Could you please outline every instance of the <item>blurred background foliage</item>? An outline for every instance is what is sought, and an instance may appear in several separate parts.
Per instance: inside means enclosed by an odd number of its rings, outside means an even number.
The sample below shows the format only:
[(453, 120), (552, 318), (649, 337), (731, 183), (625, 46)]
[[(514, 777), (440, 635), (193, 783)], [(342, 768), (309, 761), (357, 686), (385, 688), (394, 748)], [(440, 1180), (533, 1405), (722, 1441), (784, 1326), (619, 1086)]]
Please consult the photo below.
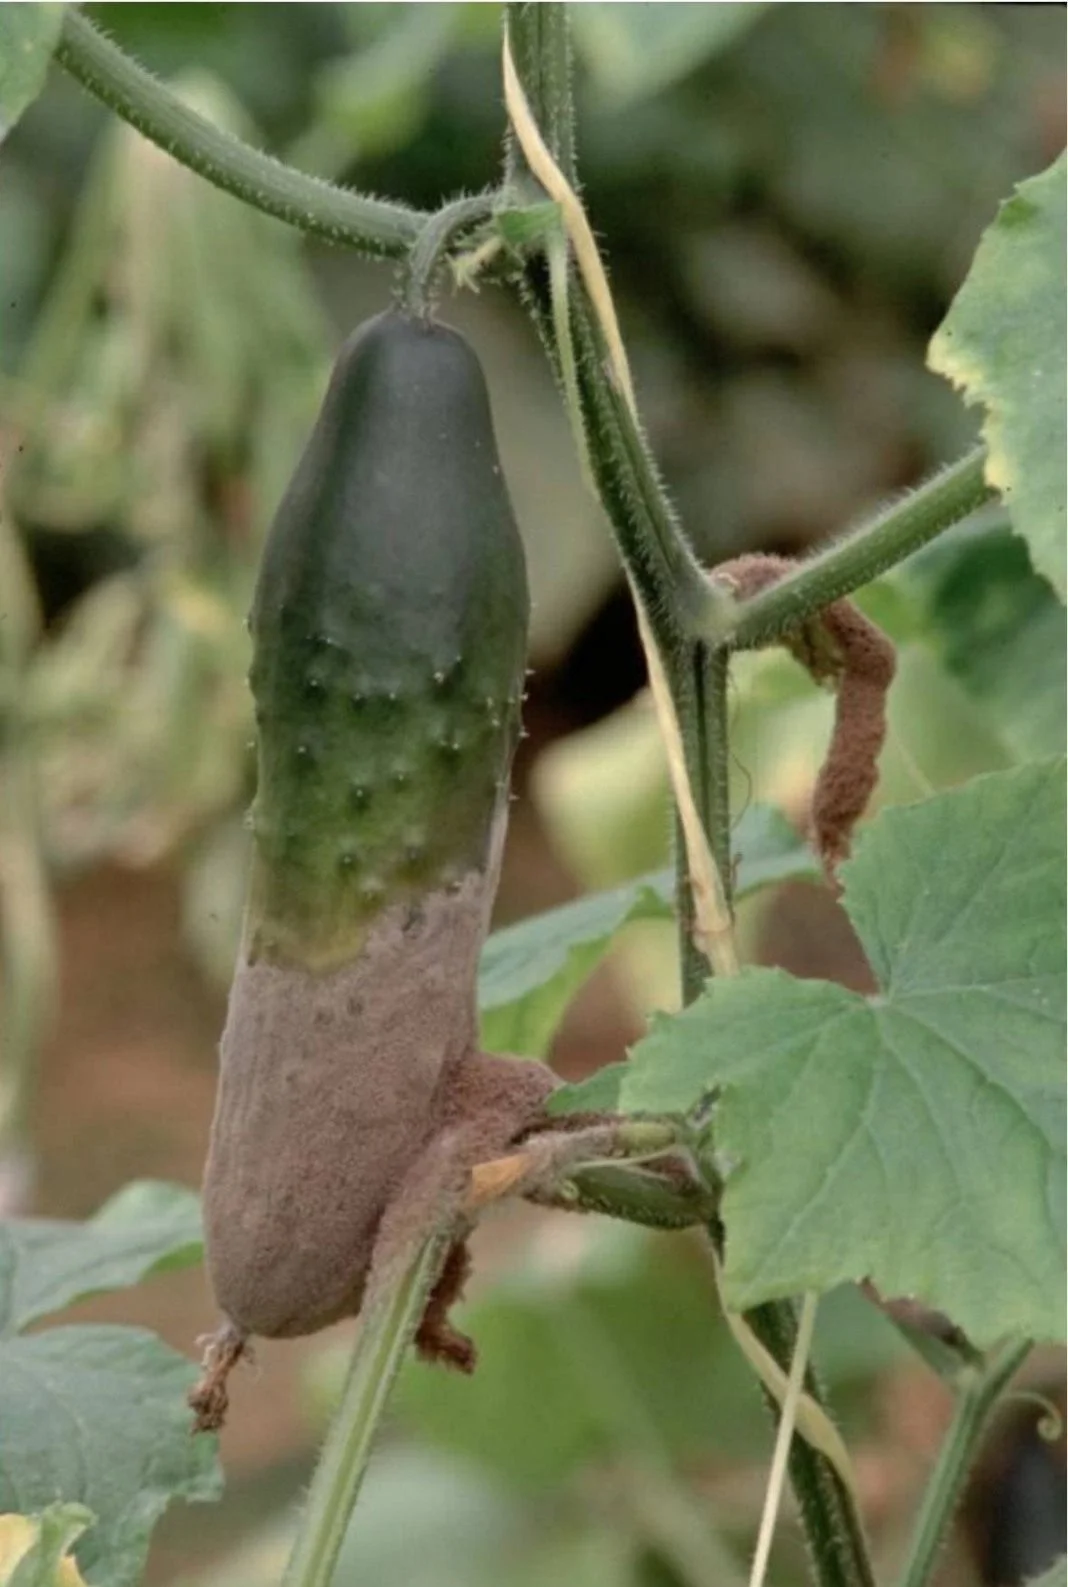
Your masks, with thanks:
[[(0, 761), (5, 943), (0, 1126), (4, 1196), (46, 1212), (85, 1213), (130, 1173), (197, 1179), (211, 1103), (214, 1039), (240, 915), (251, 769), (245, 616), (261, 538), (312, 421), (340, 335), (388, 301), (390, 271), (310, 243), (199, 182), (57, 74), (4, 147), (0, 266)], [(796, 553), (962, 450), (976, 427), (948, 385), (924, 370), (924, 350), (1002, 197), (1058, 154), (1063, 138), (1062, 8), (1037, 5), (587, 5), (574, 7), (581, 169), (587, 204), (608, 253), (650, 437), (690, 535), (710, 562), (753, 548)], [(741, 1544), (757, 1516), (769, 1434), (731, 1346), (716, 1330), (701, 1256), (688, 1242), (521, 1213), (485, 1234), (484, 1264), (498, 1276), (471, 1307), (485, 1362), (472, 1385), (411, 1369), (396, 1414), (396, 1436), (373, 1474), (343, 1580), (377, 1583), (731, 1584), (706, 1528)], [(583, 490), (561, 410), (534, 336), (517, 307), (491, 288), (444, 308), (473, 338), (487, 368), (505, 465), (526, 540), (535, 600), (531, 697), (500, 916), (510, 919), (664, 862), (669, 843), (666, 790), (629, 606), (605, 527)], [(425, 207), (497, 179), (502, 121), (498, 7), (478, 4), (129, 5), (86, 9), (203, 113), (310, 170)], [(897, 801), (1063, 742), (1063, 615), (993, 509), (864, 596), (903, 652), (880, 798)], [(338, 1382), (338, 1343), (263, 1353), (283, 1389), (244, 1387), (227, 1456), (233, 1487), (226, 1518), (168, 1521), (152, 1579), (181, 1580), (211, 1553), (211, 1582), (262, 1583), (285, 1540), (283, 1520), (223, 1566), (234, 1535), (288, 1502)], [(891, 1559), (946, 1407), (872, 1309), (849, 1294), (826, 1305), (821, 1349), (857, 1443), (868, 1509), (883, 1558)], [(829, 706), (780, 655), (741, 661), (734, 682), (736, 799), (768, 798), (800, 821), (829, 727)], [(641, 925), (568, 1017), (557, 1058), (570, 1075), (617, 1054), (647, 1008), (675, 998), (671, 930)], [(862, 985), (865, 973), (844, 920), (819, 891), (797, 885), (747, 908), (743, 926), (752, 956)], [(964, 1529), (945, 1581), (1007, 1583), (1045, 1562), (1051, 1544), (1039, 1522)], [(152, 1320), (186, 1347), (209, 1316), (203, 1289), (166, 1289)], [(1029, 1466), (1039, 1497), (1053, 1458)], [(787, 1549), (778, 1580), (798, 1579)]]

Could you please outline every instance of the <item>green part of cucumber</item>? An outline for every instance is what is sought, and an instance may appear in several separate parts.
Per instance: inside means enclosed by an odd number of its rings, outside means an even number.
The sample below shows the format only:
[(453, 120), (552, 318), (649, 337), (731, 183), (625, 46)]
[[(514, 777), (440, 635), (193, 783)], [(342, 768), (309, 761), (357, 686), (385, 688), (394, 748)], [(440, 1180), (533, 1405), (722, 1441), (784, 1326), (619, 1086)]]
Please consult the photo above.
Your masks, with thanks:
[(358, 328), (341, 350), (318, 421), (268, 535), (251, 616), (254, 657), (250, 675), (258, 728), (258, 791), (251, 815), (255, 855), (246, 924), (246, 954), (327, 970), (357, 953), (368, 921), (389, 904), (440, 888), (490, 864), (495, 814), (504, 808), (524, 678), (529, 601), (522, 546), (500, 467), (483, 371), (469, 344), (452, 330), (390, 312)]

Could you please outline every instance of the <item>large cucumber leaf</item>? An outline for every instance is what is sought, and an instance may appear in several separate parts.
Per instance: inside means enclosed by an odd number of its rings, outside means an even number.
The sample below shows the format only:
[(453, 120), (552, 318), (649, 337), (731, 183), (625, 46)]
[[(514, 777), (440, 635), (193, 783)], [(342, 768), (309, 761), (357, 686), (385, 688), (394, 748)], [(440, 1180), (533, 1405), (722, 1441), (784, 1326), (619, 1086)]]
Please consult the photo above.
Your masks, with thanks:
[(1066, 164), (1064, 155), (1047, 171), (1020, 184), (983, 237), (967, 277), (929, 348), (928, 364), (963, 389), (967, 402), (981, 404), (986, 412), (982, 430), (988, 447), (987, 480), (1002, 493), (1017, 532), (1027, 540), (1035, 568), (1047, 577), (1064, 600), (1066, 592), (1065, 554), (1066, 310), (1065, 304)]
[(1013, 759), (1038, 759), (1065, 752), (1066, 612), (1047, 581), (1033, 570), (1026, 547), (998, 513), (989, 520), (962, 525), (900, 571), (899, 581), (918, 595), (925, 641), (970, 696)]
[(730, 1304), (742, 1308), (770, 1298), (870, 1276), (886, 1295), (913, 1295), (951, 1315), (981, 1346), (1011, 1332), (1044, 1339), (1064, 1336), (1064, 762), (1059, 760), (992, 774), (913, 806), (888, 810), (871, 822), (844, 872), (845, 902), (882, 990), (868, 999), (839, 986), (758, 968), (717, 984), (679, 1017), (660, 1017), (629, 1061), (570, 1091), (571, 1106), (679, 1113), (715, 1097), (712, 1134), (725, 1187), (726, 1283)]
[(149, 1181), (131, 1183), (115, 1195), (87, 1223), (27, 1217), (0, 1222), (0, 1337), (17, 1333), (38, 1319), (93, 1294), (128, 1287), (161, 1270), (187, 1265), (201, 1259), (202, 1233), (199, 1197), (182, 1187)]
[(214, 1437), (191, 1438), (186, 1396), (196, 1369), (146, 1330), (115, 1326), (63, 1327), (5, 1341), (0, 1348), (0, 1418), (5, 1444), (18, 1458), (0, 1463), (0, 1511), (37, 1511), (57, 1499), (86, 1505), (97, 1521), (75, 1544), (75, 1557), (90, 1587), (130, 1587), (141, 1579), (152, 1527), (172, 1499), (203, 1500), (217, 1497), (220, 1489)]
[(145, 1330), (116, 1326), (66, 1326), (26, 1335), (18, 1331), (85, 1296), (129, 1286), (154, 1273), (186, 1265), (200, 1256), (202, 1235), (198, 1198), (189, 1190), (150, 1181), (126, 1186), (86, 1223), (18, 1218), (0, 1224), (0, 1444), (18, 1457), (0, 1461), (0, 1512), (36, 1516), (55, 1504), (87, 1507), (88, 1530), (75, 1541), (74, 1556), (90, 1587), (130, 1587), (141, 1578), (153, 1526), (172, 1499), (201, 1500), (217, 1497), (221, 1485), (214, 1437), (191, 1438), (186, 1394), (196, 1375), (195, 1365)]

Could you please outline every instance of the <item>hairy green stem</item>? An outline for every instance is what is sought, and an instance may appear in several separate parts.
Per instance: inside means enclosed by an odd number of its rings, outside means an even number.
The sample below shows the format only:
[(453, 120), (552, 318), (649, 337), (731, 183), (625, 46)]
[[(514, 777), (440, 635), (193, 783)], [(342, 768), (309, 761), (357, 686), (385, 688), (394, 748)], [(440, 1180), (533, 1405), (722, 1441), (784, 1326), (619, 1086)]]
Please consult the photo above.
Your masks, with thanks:
[(182, 164), (249, 205), (306, 232), (379, 258), (398, 258), (406, 254), (420, 233), (426, 217), (404, 205), (383, 201), (346, 190), (297, 171), (211, 125), (96, 29), (73, 5), (66, 10), (56, 59), (82, 86)]
[(680, 1229), (706, 1224), (715, 1215), (718, 1199), (716, 1189), (684, 1171), (671, 1175), (634, 1165), (606, 1163), (572, 1170), (568, 1178), (568, 1194), (555, 1197), (535, 1196), (530, 1199), (576, 1211), (591, 1211), (651, 1228)]
[(491, 215), (496, 195), (489, 191), (453, 200), (427, 219), (408, 257), (402, 295), (405, 308), (411, 316), (425, 316), (430, 311), (437, 278), (446, 261), (453, 244), (471, 227)]
[[(674, 597), (677, 565), (686, 554), (682, 538), (665, 529), (674, 519), (662, 492), (643, 440), (603, 374), (601, 349), (581, 283), (569, 279), (568, 327), (573, 354), (565, 354), (567, 343), (558, 337), (560, 301), (548, 278), (542, 279), (538, 260), (528, 268), (521, 290), (552, 364), (569, 410), (576, 401), (582, 434), (581, 455), (613, 531), (623, 565), (647, 615), (660, 652), (681, 665), (689, 647), (680, 625)], [(636, 453), (644, 460), (640, 471), (631, 459)], [(658, 505), (654, 512), (649, 503), (654, 496)]]
[[(728, 767), (726, 727), (727, 695), (726, 654), (722, 651), (710, 652), (701, 642), (689, 644), (669, 672), (669, 679), (679, 723), (689, 780), (723, 885), (726, 902), (731, 905), (732, 882), (729, 792), (723, 781)], [(688, 1005), (699, 997), (713, 972), (710, 963), (695, 943), (695, 915), (684, 834), (678, 821), (675, 840), (676, 900), (679, 940), (682, 1001)], [(715, 817), (716, 831), (708, 822)], [(713, 797), (714, 788), (723, 797)]]
[[(506, 22), (516, 68), (546, 146), (569, 183), (575, 184), (575, 146), (571, 70), (570, 31), (566, 5), (559, 3), (539, 3), (535, 0), (510, 0), (506, 7)], [(510, 127), (506, 139), (505, 184), (511, 188), (520, 188), (530, 179), (523, 154)]]
[(729, 654), (725, 649), (696, 644), (692, 650), (695, 703), (693, 770), (699, 795), (699, 803), (713, 855), (722, 878), (728, 904), (733, 890), (733, 865), (729, 776), (729, 727), (728, 704)]
[(646, 442), (605, 370), (605, 353), (590, 304), (580, 283), (573, 283), (571, 321), (576, 350), (579, 388), (591, 466), (600, 498), (613, 529), (623, 562), (642, 601), (662, 656), (680, 660), (689, 647), (680, 625), (675, 595), (680, 569), (691, 555), (659, 479)]
[[(788, 1468), (815, 1577), (820, 1587), (876, 1587), (866, 1538), (853, 1501), (830, 1462), (796, 1435), (791, 1444)], [(754, 1308), (745, 1314), (745, 1321), (786, 1372), (789, 1368), (797, 1341), (797, 1310), (791, 1301), (776, 1301)], [(826, 1396), (810, 1363), (804, 1378), (804, 1391), (821, 1406), (826, 1406)], [(779, 1409), (768, 1399), (769, 1408), (776, 1417)]]
[[(732, 875), (727, 682), (729, 657), (725, 648), (709, 649), (698, 643), (692, 649), (691, 689), (682, 695), (680, 720), (696, 802), (730, 901)], [(867, 1544), (853, 1501), (830, 1462), (797, 1436), (791, 1442), (788, 1467), (808, 1547), (820, 1587), (873, 1587), (874, 1581)], [(745, 1320), (785, 1372), (789, 1371), (796, 1341), (798, 1315), (791, 1301), (770, 1302), (745, 1314)], [(688, 935), (683, 937), (683, 1001), (690, 1004), (702, 993), (710, 969)], [(805, 1392), (826, 1409), (826, 1398), (810, 1365), (804, 1380)], [(679, 855), (679, 891), (687, 885), (684, 850)], [(717, 1221), (709, 1230), (717, 1244), (723, 1236)], [(779, 1408), (766, 1396), (769, 1407), (776, 1416)]]
[[(611, 377), (599, 327), (583, 286), (573, 284), (571, 324), (588, 455), (602, 503), (610, 520), (630, 580), (645, 611), (667, 677), (681, 733), (688, 777), (727, 892), (730, 882), (727, 717), (727, 654), (721, 634), (714, 645), (685, 631), (695, 608), (722, 622), (723, 606), (708, 610), (717, 593), (706, 582), (668, 504), (642, 433)], [(853, 1505), (830, 1464), (800, 1440), (793, 1441), (790, 1469), (821, 1587), (873, 1587), (870, 1561)], [(508, 6), (508, 27), (514, 60), (535, 121), (553, 152), (571, 148), (570, 135), (559, 123), (569, 101), (565, 6), (514, 3)], [(704, 987), (710, 968), (693, 943), (691, 898), (685, 846), (680, 840), (678, 886), (685, 1000), (692, 1001)], [(532, 260), (524, 272), (522, 289), (559, 376), (561, 359), (553, 337), (552, 307), (543, 264)], [(796, 1328), (793, 1306), (783, 1302), (760, 1310), (766, 1341), (785, 1371), (789, 1367)], [(514, 149), (508, 166), (511, 182), (520, 182), (525, 174)], [(538, 40), (550, 37), (553, 49), (539, 57)], [(811, 1372), (806, 1387), (814, 1394)]]
[(355, 1348), (341, 1401), (332, 1419), (281, 1587), (329, 1587), (370, 1456), (372, 1444), (396, 1376), (424, 1312), (439, 1271), (446, 1244), (445, 1230), (434, 1230), (412, 1249), (407, 1264), (395, 1281), (361, 1316)]
[[(693, 794), (730, 902), (732, 874), (728, 761), (728, 653), (721, 646), (710, 650), (698, 642), (691, 648), (689, 676), (673, 683)], [(853, 1501), (830, 1462), (797, 1436), (791, 1443), (788, 1468), (819, 1587), (874, 1587), (870, 1557)], [(771, 1302), (745, 1314), (745, 1320), (785, 1372), (789, 1370), (796, 1340), (796, 1311), (791, 1301)], [(689, 1005), (703, 992), (711, 967), (695, 947), (687, 921), (692, 913), (684, 845), (677, 845), (683, 1001)], [(810, 1366), (803, 1387), (815, 1402), (826, 1408), (826, 1399)], [(709, 1226), (712, 1239), (720, 1245), (723, 1234), (717, 1220)], [(777, 1415), (777, 1408), (768, 1397), (769, 1408)]]
[(931, 1580), (942, 1542), (978, 1450), (980, 1438), (999, 1397), (1030, 1352), (1031, 1341), (1009, 1341), (982, 1367), (960, 1374), (957, 1403), (934, 1470), (928, 1482), (899, 1587), (924, 1587)]
[[(342, 1398), (333, 1416), (282, 1587), (329, 1587), (339, 1554), (395, 1378), (425, 1310), (455, 1228), (455, 1219), (444, 1210), (438, 1225), (411, 1243), (390, 1284), (374, 1283), (361, 1314), (355, 1348)], [(578, 1161), (561, 1164), (576, 1193), (566, 1204), (630, 1217), (633, 1213), (659, 1227), (683, 1227), (707, 1219), (713, 1195), (695, 1178), (657, 1179), (652, 1168), (641, 1177), (643, 1159), (663, 1153), (675, 1144), (677, 1132), (672, 1124), (638, 1120), (611, 1130), (612, 1146), (635, 1152), (635, 1165), (606, 1161), (588, 1155), (603, 1148), (591, 1137), (605, 1135), (604, 1125), (587, 1133)], [(568, 1149), (581, 1146), (577, 1136), (562, 1137)], [(530, 1198), (559, 1204), (548, 1192)]]
[[(687, 643), (679, 618), (679, 589), (688, 589), (705, 604), (710, 591), (666, 497), (647, 444), (624, 399), (606, 372), (606, 350), (584, 285), (572, 274), (569, 293), (571, 341), (574, 349), (574, 371), (590, 469), (614, 533), (625, 568), (641, 600), (663, 656), (681, 658)], [(535, 120), (551, 153), (566, 177), (573, 182), (573, 124), (566, 6), (551, 0), (537, 5), (520, 0), (506, 6), (508, 35), (516, 67)], [(548, 273), (541, 257), (528, 260), (519, 288), (538, 329), (559, 381), (565, 383)], [(510, 136), (506, 178), (512, 199), (519, 204), (544, 196), (529, 172), (514, 136)]]
[[(670, 600), (682, 627), (688, 631), (687, 614), (700, 609), (706, 616), (714, 610), (724, 620), (732, 605), (719, 588), (710, 584), (684, 532), (664, 488), (646, 439), (636, 424), (622, 395), (611, 381), (601, 377), (596, 395), (606, 408), (605, 420), (612, 422), (617, 436), (621, 462), (625, 464), (642, 516), (649, 529), (666, 574), (671, 581)], [(578, 309), (585, 319), (592, 357), (597, 356), (603, 369), (605, 355), (588, 302), (582, 301)]]
[(738, 606), (732, 616), (726, 616), (722, 603), (707, 603), (695, 626), (709, 639), (736, 648), (756, 648), (769, 643), (831, 603), (870, 582), (996, 495), (984, 478), (985, 451), (980, 446), (906, 496), (801, 563), (793, 573)]

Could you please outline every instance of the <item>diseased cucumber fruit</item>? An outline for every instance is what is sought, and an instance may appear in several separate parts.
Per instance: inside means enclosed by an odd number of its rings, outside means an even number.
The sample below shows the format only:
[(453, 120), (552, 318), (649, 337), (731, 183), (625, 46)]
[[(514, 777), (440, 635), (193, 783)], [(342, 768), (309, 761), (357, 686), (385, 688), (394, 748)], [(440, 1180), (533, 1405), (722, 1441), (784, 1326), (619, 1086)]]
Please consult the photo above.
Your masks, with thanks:
[(269, 534), (251, 616), (259, 781), (252, 813), (253, 859), (243, 939), (221, 1049), (221, 1077), (205, 1181), (207, 1248), (212, 1283), (233, 1337), (297, 1335), (359, 1309), (383, 1215), (406, 1196), (422, 1217), (461, 1156), (493, 1155), (538, 1114), (553, 1077), (542, 1066), (477, 1053), (476, 970), (496, 886), (524, 673), (529, 604), (522, 548), (498, 460), (484, 378), (469, 344), (447, 328), (388, 313), (360, 328), (342, 348), (318, 421)]
[(251, 619), (255, 656), (251, 675), (259, 733), (259, 787), (253, 811), (256, 855), (249, 918), (249, 958), (327, 968), (347, 961), (384, 903), (455, 883), (472, 868), (485, 869), (494, 812), (500, 804), (518, 725), (529, 610), (523, 551), (499, 465), (483, 373), (467, 342), (452, 331), (387, 313), (359, 330), (342, 349), (319, 420), (268, 538)]

